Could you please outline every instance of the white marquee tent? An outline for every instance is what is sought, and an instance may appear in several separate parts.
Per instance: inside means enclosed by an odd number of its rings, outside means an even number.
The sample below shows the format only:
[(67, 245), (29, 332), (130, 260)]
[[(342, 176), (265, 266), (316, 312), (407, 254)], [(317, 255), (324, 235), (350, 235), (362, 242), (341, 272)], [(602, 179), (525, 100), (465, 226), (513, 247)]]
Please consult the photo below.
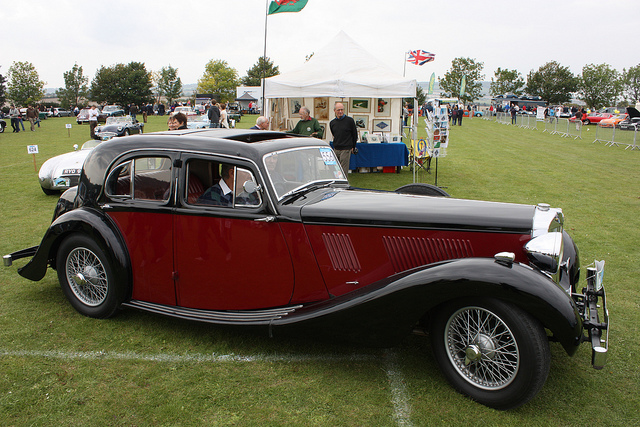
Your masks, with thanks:
[(330, 97), (345, 98), (354, 97), (377, 98), (414, 98), (416, 94), (416, 80), (407, 79), (395, 73), (388, 67), (366, 51), (345, 33), (341, 31), (329, 44), (313, 55), (311, 59), (302, 66), (294, 71), (269, 78), (265, 80), (265, 98), (278, 98), (305, 97)]

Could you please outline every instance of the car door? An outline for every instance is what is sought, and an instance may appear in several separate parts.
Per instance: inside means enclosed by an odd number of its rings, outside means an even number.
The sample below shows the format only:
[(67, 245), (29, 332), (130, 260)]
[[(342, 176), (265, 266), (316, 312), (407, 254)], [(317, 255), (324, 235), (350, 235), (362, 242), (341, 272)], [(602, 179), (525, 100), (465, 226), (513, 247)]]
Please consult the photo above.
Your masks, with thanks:
[(177, 154), (157, 153), (146, 152), (138, 155), (134, 154), (117, 162), (108, 174), (105, 186), (106, 203), (102, 207), (108, 216), (115, 222), (125, 241), (131, 264), (133, 284), (132, 299), (168, 305), (176, 305), (173, 260), (173, 207), (171, 203), (171, 186), (174, 169), (173, 161)]
[[(248, 310), (288, 305), (293, 294), (294, 276), (290, 254), (280, 227), (269, 210), (264, 185), (253, 193), (243, 192), (243, 183), (249, 181), (261, 185), (255, 165), (235, 159), (184, 155), (180, 180), (178, 200), (174, 220), (174, 239), (177, 301), (179, 306), (193, 308), (215, 310)], [(206, 197), (213, 192), (208, 189), (221, 186), (231, 188), (234, 195), (228, 204), (221, 203), (218, 197)], [(222, 176), (230, 167), (232, 179), (229, 185), (221, 185)]]

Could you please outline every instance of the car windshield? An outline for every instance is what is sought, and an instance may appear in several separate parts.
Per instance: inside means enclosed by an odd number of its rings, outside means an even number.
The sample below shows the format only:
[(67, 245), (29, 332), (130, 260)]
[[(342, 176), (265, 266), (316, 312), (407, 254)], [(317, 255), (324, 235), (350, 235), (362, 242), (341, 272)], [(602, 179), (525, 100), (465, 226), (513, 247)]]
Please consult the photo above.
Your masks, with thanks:
[(101, 140), (89, 140), (82, 145), (81, 150), (92, 149), (102, 142)]
[(121, 109), (117, 106), (113, 106), (113, 105), (111, 106), (105, 106), (102, 111), (104, 112), (108, 112), (115, 111)]
[(208, 121), (208, 119), (207, 115), (196, 115), (194, 116), (188, 116), (187, 120), (189, 121), (187, 122), (204, 122)]
[(270, 153), (264, 156), (263, 160), (272, 185), (279, 199), (286, 195), (299, 189), (312, 187), (310, 184), (332, 182), (348, 183), (332, 149), (328, 147), (309, 147), (281, 151)]
[(108, 117), (106, 120), (106, 125), (130, 123), (132, 123), (132, 120), (130, 116), (122, 116), (118, 117)]

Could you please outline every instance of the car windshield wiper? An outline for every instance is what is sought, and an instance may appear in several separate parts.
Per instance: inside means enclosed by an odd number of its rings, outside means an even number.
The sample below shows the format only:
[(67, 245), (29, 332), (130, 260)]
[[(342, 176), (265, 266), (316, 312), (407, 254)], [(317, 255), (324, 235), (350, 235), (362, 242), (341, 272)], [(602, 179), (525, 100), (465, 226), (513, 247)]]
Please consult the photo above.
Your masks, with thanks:
[(308, 183), (289, 192), (283, 195), (282, 200), (283, 204), (291, 203), (309, 192), (314, 191), (318, 189), (330, 186), (336, 182), (334, 178), (333, 180), (323, 181), (315, 181)]

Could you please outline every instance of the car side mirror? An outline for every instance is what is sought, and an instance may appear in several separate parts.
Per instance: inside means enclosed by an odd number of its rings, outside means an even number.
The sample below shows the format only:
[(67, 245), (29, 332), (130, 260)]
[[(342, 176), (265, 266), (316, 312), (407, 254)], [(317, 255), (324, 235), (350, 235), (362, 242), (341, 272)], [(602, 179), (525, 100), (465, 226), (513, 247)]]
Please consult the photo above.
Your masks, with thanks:
[(260, 186), (255, 183), (256, 182), (251, 181), (247, 181), (243, 184), (243, 188), (245, 192), (249, 194), (253, 194), (260, 190)]

